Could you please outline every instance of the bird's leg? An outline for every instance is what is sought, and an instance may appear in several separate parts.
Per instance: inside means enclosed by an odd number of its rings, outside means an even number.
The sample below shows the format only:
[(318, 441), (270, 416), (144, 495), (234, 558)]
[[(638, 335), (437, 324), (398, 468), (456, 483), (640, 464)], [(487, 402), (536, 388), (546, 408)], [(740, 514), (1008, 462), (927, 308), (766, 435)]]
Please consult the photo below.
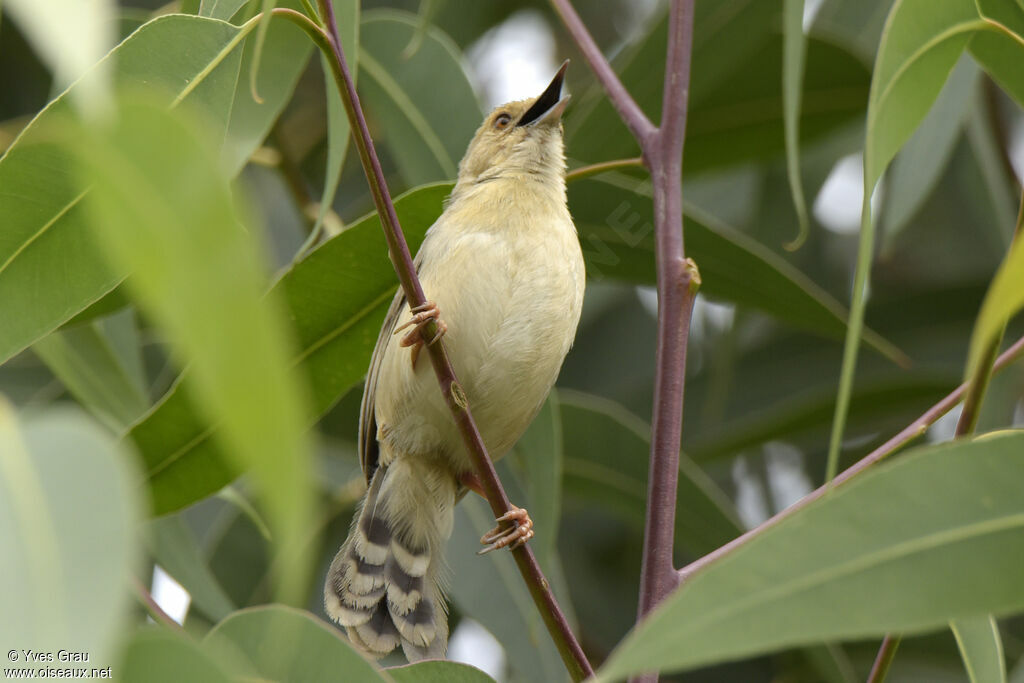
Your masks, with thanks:
[(447, 331), (447, 325), (440, 317), (440, 310), (435, 302), (428, 301), (423, 304), (410, 309), (413, 316), (404, 324), (396, 328), (394, 335), (408, 327), (413, 326), (413, 329), (403, 336), (399, 343), (401, 347), (412, 347), (411, 357), (414, 368), (420, 351), (424, 343), (422, 330), (430, 321), (434, 321), (436, 325), (436, 333), (426, 345), (431, 345), (438, 341)]
[[(486, 547), (477, 552), (478, 556), (506, 547), (512, 550), (524, 544), (534, 536), (533, 523), (526, 509), (520, 508), (513, 505), (511, 510), (496, 519), (496, 527), (481, 537), (481, 541)], [(486, 498), (481, 483), (474, 473), (469, 472), (461, 475), (460, 482), (479, 495)], [(503, 528), (502, 524), (511, 521), (514, 525)]]

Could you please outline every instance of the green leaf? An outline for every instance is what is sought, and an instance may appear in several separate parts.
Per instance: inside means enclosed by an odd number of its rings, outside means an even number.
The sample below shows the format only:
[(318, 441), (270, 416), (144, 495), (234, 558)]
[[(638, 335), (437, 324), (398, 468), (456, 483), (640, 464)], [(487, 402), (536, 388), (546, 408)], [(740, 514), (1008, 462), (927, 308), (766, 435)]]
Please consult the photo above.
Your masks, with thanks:
[[(835, 406), (834, 385), (815, 389), (757, 409), (686, 445), (687, 451), (698, 463), (728, 457), (773, 440), (783, 440), (809, 449), (818, 447), (827, 436), (827, 428)], [(948, 393), (955, 383), (923, 375), (862, 382), (852, 394), (849, 413), (852, 426), (858, 427), (860, 432), (877, 432), (883, 420), (894, 413), (901, 416), (909, 414), (911, 419)]]
[[(310, 395), (308, 421), (323, 413), (364, 376), (382, 320), (398, 285), (376, 214), (370, 214), (323, 244), (288, 269), (271, 293), (282, 298), (294, 329), (296, 351), (291, 360), (308, 379)], [(178, 382), (153, 410), (129, 432), (144, 460), (156, 515), (174, 511), (213, 493), (231, 481), (239, 473), (221, 453), (208, 422), (196, 413), (184, 388), (190, 384), (188, 379)], [(396, 210), (411, 250), (417, 249), (428, 227), (438, 218), (451, 184), (423, 186), (396, 199)]]
[(956, 143), (960, 139), (968, 113), (979, 96), (980, 71), (970, 57), (962, 56), (926, 117), (895, 159), (887, 180), (885, 199), (880, 219), (884, 226), (883, 237), (883, 252), (888, 252), (899, 234), (914, 216), (934, 189), (952, 157)]
[(547, 565), (546, 560), (556, 552), (558, 523), (561, 515), (561, 498), (563, 467), (563, 450), (561, 418), (557, 392), (553, 389), (539, 413), (515, 446), (515, 453), (519, 455), (525, 469), (525, 489), (531, 501), (530, 515), (537, 530), (543, 530), (531, 543), (542, 565)]
[(38, 341), (32, 348), (79, 402), (116, 432), (120, 432), (140, 416), (148, 408), (149, 403), (142, 389), (119, 359), (106, 336), (96, 323), (88, 323), (63, 331), (57, 331)]
[(107, 126), (83, 129), (77, 138), (85, 182), (93, 187), (88, 200), (93, 228), (109, 259), (133, 275), (128, 284), (140, 305), (167, 334), (180, 358), (189, 362), (192, 395), (209, 419), (222, 427), (218, 434), (238, 468), (251, 468), (268, 506), (272, 529), (283, 556), (281, 589), (290, 597), (302, 575), (305, 558), (293, 548), (309, 524), (305, 488), (311, 472), (301, 391), (287, 364), (291, 353), (276, 297), (265, 297), (264, 266), (257, 240), (240, 227), (228, 181), (216, 157), (216, 148), (192, 121), (158, 103), (149, 103), (125, 101)]
[(876, 60), (869, 99), (864, 154), (864, 178), (860, 233), (849, 320), (827, 461), (826, 481), (831, 481), (838, 469), (838, 460), (856, 368), (858, 347), (862, 335), (869, 273), (874, 254), (874, 226), (871, 215), (871, 196), (878, 180), (900, 147), (906, 142), (932, 106), (949, 74), (974, 32), (985, 27), (972, 0), (897, 0), (888, 17)]
[(972, 377), (985, 352), (986, 347), (1002, 332), (1008, 320), (1024, 307), (1024, 240), (1016, 239), (1012, 245), (1008, 254), (996, 273), (983, 302), (972, 334), (965, 372), (965, 377)]
[(470, 665), (454, 662), (426, 661), (410, 665), (388, 668), (387, 673), (398, 683), (493, 683), (494, 679), (478, 669)]
[[(0, 363), (6, 360), (93, 303), (115, 287), (128, 274), (105, 263), (85, 226), (81, 203), (87, 189), (73, 173), (71, 155), (51, 140), (47, 129), (70, 112), (70, 94), (77, 85), (54, 100), (28, 125), (0, 161), (0, 215), (4, 216), (5, 229), (0, 232), (0, 318), (6, 322), (0, 329)], [(186, 16), (165, 16), (147, 23), (109, 54), (103, 63), (113, 64), (115, 82), (122, 88), (144, 83), (164, 93), (167, 106), (180, 97), (208, 115), (210, 125), (226, 127), (231, 108), (230, 93), (234, 88), (239, 66), (239, 53), (228, 51), (241, 30), (222, 22)]]
[(696, 573), (623, 642), (601, 670), (598, 680), (616, 680), (630, 673), (651, 670), (679, 670), (820, 641), (874, 637), (889, 632), (915, 634), (942, 628), (951, 620), (990, 613), (1007, 614), (1024, 609), (1024, 597), (1019, 584), (1020, 557), (1024, 550), (1024, 499), (1019, 492), (1019, 482), (1024, 475), (1024, 432), (1014, 431), (920, 449), (893, 462), (881, 464), (799, 510)]
[[(359, 62), (361, 75), (360, 92), (368, 117), (377, 120), (380, 131), (378, 142), (392, 151), (392, 158), (405, 182), (410, 185), (455, 178), (458, 164), (483, 116), (462, 66), (462, 57), (451, 39), (434, 26), (429, 27), (414, 59), (403, 58), (402, 51), (416, 33), (417, 15), (391, 10), (377, 10), (363, 13)], [(444, 97), (437, 97), (436, 83), (445, 83)]]
[(782, 83), (784, 131), (788, 177), (794, 205), (799, 220), (799, 234), (786, 248), (796, 249), (805, 241), (809, 232), (809, 220), (800, 171), (799, 148), (799, 122), (801, 105), (802, 83), (806, 57), (807, 41), (803, 28), (804, 0), (784, 0), (783, 19), (783, 60)]
[(991, 21), (990, 30), (977, 33), (971, 40), (969, 49), (986, 71), (1020, 106), (1024, 107), (1024, 75), (1019, 67), (1024, 55), (1024, 9), (1018, 1), (1015, 5), (1013, 0), (977, 0), (978, 9), (983, 18)]
[[(840, 338), (844, 334), (847, 312), (839, 303), (786, 261), (751, 238), (728, 227), (694, 206), (686, 204), (684, 225), (687, 253), (697, 262), (702, 278), (701, 293), (713, 298), (727, 300), (765, 312), (798, 327), (827, 337)], [(605, 174), (600, 177), (573, 182), (569, 187), (570, 209), (579, 232), (589, 279), (613, 278), (635, 283), (654, 284), (654, 231), (649, 182), (617, 174)], [(871, 345), (886, 357), (903, 360), (902, 352), (870, 330), (866, 336)]]
[(245, 5), (247, 4), (248, 0), (199, 0), (198, 15), (201, 16), (228, 21)]
[(237, 659), (248, 666), (234, 673), (290, 683), (359, 683), (391, 680), (353, 648), (340, 635), (338, 630), (303, 611), (276, 605), (242, 610), (233, 614), (210, 631), (203, 643), (209, 651), (235, 655)]
[(990, 616), (978, 616), (958, 620), (950, 624), (962, 656), (971, 683), (1006, 683), (1006, 668), (1001, 639), (995, 619)]
[(134, 632), (127, 645), (120, 665), (116, 667), (117, 679), (127, 683), (177, 683), (183, 681), (194, 683), (229, 683), (232, 679), (218, 662), (187, 637), (163, 629), (148, 628)]
[[(566, 495), (601, 504), (617, 511), (638, 525), (643, 525), (646, 499), (650, 427), (621, 407), (604, 399), (568, 390), (561, 390), (560, 399), (565, 455), (564, 487)], [(686, 454), (681, 454), (676, 516), (676, 540), (697, 554), (709, 552), (738, 536), (743, 528), (728, 498)]]
[(0, 592), (0, 638), (8, 648), (55, 652), (60, 649), (88, 653), (97, 666), (104, 667), (113, 661), (117, 636), (128, 615), (131, 600), (126, 589), (138, 556), (135, 529), (140, 510), (131, 458), (105, 429), (76, 410), (49, 410), (18, 422), (10, 404), (0, 395), (0, 535), (4, 540), (4, 552), (0, 554), (0, 582), (11, 588)]
[(973, 0), (899, 0), (893, 7), (884, 30), (872, 80), (865, 147), (865, 186), (868, 196), (888, 164), (924, 118), (974, 32), (985, 28), (985, 24), (979, 17)]
[[(275, 17), (269, 24), (262, 49), (256, 86), (262, 102), (253, 99), (247, 78), (240, 78), (234, 87), (226, 93), (233, 101), (230, 106), (230, 120), (224, 144), (224, 159), (233, 173), (238, 173), (265, 138), (289, 100), (314, 48), (312, 42), (304, 32), (290, 21)], [(250, 74), (256, 55), (256, 40), (247, 40), (242, 54), (240, 74)], [(283, 0), (274, 4), (280, 7), (302, 11), (301, 0)]]
[(189, 592), (193, 608), (197, 608), (213, 622), (222, 620), (236, 608), (209, 568), (206, 558), (191, 531), (179, 516), (167, 516), (149, 522), (147, 528), (150, 551), (155, 561), (183, 587)]

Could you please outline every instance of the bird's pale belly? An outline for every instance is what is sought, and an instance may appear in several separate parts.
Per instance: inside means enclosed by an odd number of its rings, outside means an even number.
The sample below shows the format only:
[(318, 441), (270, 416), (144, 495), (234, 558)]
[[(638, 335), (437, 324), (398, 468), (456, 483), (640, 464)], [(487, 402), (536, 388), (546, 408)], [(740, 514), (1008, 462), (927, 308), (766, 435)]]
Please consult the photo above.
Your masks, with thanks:
[[(582, 304), (583, 267), (578, 245), (573, 234), (570, 239), (551, 239), (541, 248), (528, 251), (504, 244), (473, 244), (449, 256), (440, 277), (458, 277), (458, 287), (435, 286), (437, 304), (448, 327), (445, 343), (479, 429), (493, 460), (502, 457), (516, 442), (540, 408), (554, 382), (574, 336)], [(471, 470), (462, 440), (440, 392), (428, 359), (423, 355), (414, 371), (408, 357), (409, 350), (389, 345), (387, 366), (397, 361), (396, 371), (404, 369), (406, 393), (384, 397), (378, 392), (378, 424), (388, 422), (388, 437), (397, 451), (447, 460), (455, 471)], [(424, 289), (429, 298), (437, 273), (422, 273)]]

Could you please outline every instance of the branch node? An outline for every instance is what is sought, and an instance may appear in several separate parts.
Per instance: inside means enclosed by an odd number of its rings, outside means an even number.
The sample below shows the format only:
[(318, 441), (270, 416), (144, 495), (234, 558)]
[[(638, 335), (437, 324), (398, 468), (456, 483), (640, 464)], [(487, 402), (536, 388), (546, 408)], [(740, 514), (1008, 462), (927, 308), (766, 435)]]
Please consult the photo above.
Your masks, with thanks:
[(450, 392), (452, 399), (459, 409), (465, 411), (468, 406), (468, 400), (464, 390), (458, 382), (452, 382), (450, 388)]
[(701, 276), (696, 262), (691, 258), (686, 258), (684, 264), (685, 273), (684, 277), (688, 282), (689, 295), (695, 296), (702, 283)]

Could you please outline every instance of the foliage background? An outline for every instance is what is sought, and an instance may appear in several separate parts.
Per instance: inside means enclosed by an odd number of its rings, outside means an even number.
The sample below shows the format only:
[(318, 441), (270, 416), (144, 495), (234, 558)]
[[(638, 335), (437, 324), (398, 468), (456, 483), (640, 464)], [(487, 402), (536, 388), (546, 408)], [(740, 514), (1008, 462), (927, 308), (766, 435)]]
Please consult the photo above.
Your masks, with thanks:
[[(305, 534), (284, 544), (297, 576), (287, 599), (323, 620), (319, 587), (362, 489), (354, 450), (361, 379), (394, 279), (375, 220), (361, 220), (373, 207), (355, 154), (347, 154), (338, 103), (325, 94), (323, 64), (296, 28), (274, 21), (260, 68), (264, 105), (247, 104), (253, 35), (235, 59), (236, 79), (212, 81), (203, 101), (182, 106), (181, 149), (204, 144), (188, 127), (224, 129), (228, 175), (258, 246), (250, 262), (260, 271), (201, 326), (168, 303), (201, 302), (208, 291), (186, 292), (188, 277), (114, 288), (123, 276), (106, 276), (113, 292), (57, 321), (71, 321), (49, 336), (6, 337), (0, 389), (9, 439), (0, 448), (47, 454), (51, 462), (79, 462), (82, 472), (58, 465), (65, 483), (39, 487), (74, 522), (56, 536), (56, 558), (74, 558), (78, 577), (48, 576), (70, 594), (95, 593), (96, 601), (39, 611), (39, 644), (53, 636), (47, 613), (76, 638), (99, 612), (113, 616), (94, 636), (123, 680), (145, 676), (150, 662), (183, 676), (192, 665), (211, 681), (242, 659), (270, 678), (296, 679), (293, 662), (259, 662), (260, 652), (228, 655), (144, 626), (141, 608), (119, 622), (128, 570), (147, 587), (158, 564), (192, 594), (183, 629), (195, 640), (239, 644), (255, 641), (269, 613), (235, 611), (283, 597), (271, 572), (272, 538), (300, 527)], [(862, 147), (871, 73), (890, 0), (823, 0), (811, 15), (801, 123), (802, 181), (815, 209), (807, 242), (795, 252), (782, 247), (797, 231), (783, 155), (781, 0), (698, 2), (683, 197), (687, 202), (687, 252), (698, 261), (704, 280), (689, 355), (683, 445), (687, 457), (679, 502), (677, 566), (707, 553), (822, 482), (859, 223), (852, 191), (833, 190)], [(512, 498), (532, 511), (539, 533), (534, 546), (594, 663), (601, 663), (634, 623), (651, 409), (655, 308), (649, 190), (642, 172), (628, 169), (570, 183), (570, 206), (589, 261), (585, 316), (555, 393), (517, 451), (499, 466)], [(878, 239), (866, 323), (876, 335), (862, 353), (843, 448), (848, 466), (911, 421), (960, 382), (979, 304), (1011, 241), (1022, 166), (1024, 124), (1018, 105), (964, 54), (921, 128), (900, 153), (877, 194)], [(460, 156), (492, 97), (498, 73), (517, 63), (507, 50), (490, 61), (502, 26), (520, 25), (542, 36), (522, 45), (543, 75), (566, 56), (573, 101), (565, 125), (570, 167), (637, 155), (636, 148), (546, 3), (335, 1), (373, 134), (412, 246), (438, 213)], [(560, 680), (563, 667), (507, 557), (477, 558), (470, 552), (489, 523), (486, 507), (473, 499), (461, 504), (451, 546), (453, 626), (474, 620), (503, 644), (499, 679)], [(316, 418), (315, 439), (276, 442), (311, 451), (308, 481), (302, 458), (267, 446), (266, 459), (231, 455), (281, 425), (272, 418), (261, 433), (256, 409), (239, 411), (236, 441), (193, 440), (245, 396), (205, 388), (203, 367), (226, 368), (226, 358), (238, 356), (236, 387), (247, 369), (299, 352), (303, 370), (279, 380), (295, 396), (292, 423)], [(657, 115), (663, 69), (665, 3), (578, 3), (580, 13), (647, 114)], [(679, 680), (864, 680), (878, 642), (789, 650), (673, 676)], [(47, 66), (7, 16), (0, 25), (0, 147), (60, 92)], [(948, 630), (908, 639), (902, 647), (890, 680), (963, 680), (957, 644)], [(1019, 365), (994, 377), (978, 431), (1024, 424), (1024, 372)], [(21, 261), (0, 259), (0, 297), (9, 330), (37, 314), (44, 328), (45, 292), (16, 279)], [(235, 317), (255, 291), (275, 281), (269, 329), (282, 320), (288, 340), (250, 349), (252, 328)], [(297, 612), (281, 617), (303, 642), (297, 651), (325, 637), (321, 672), (355, 671), (324, 628)], [(96, 255), (61, 237), (16, 255), (24, 261), (45, 247), (73, 286), (81, 263)], [(323, 217), (327, 233), (341, 235), (302, 260), (297, 257), (318, 217), (326, 178), (337, 173), (340, 185)], [(189, 25), (171, 27), (162, 39), (134, 56), (137, 74), (161, 68)], [(117, 31), (122, 38), (178, 4), (122, 2)], [(999, 621), (1013, 675), (1024, 675), (1024, 623), (1018, 617)], [(180, 9), (238, 23), (250, 16), (246, 8), (186, 0)], [(207, 286), (234, 282), (225, 261), (196, 262)], [(201, 105), (233, 100), (225, 126), (199, 118)], [(262, 501), (254, 493), (277, 476), (296, 479)], [(220, 335), (222, 355), (204, 359), (204, 334)], [(193, 459), (183, 475), (171, 459), (182, 445)], [(925, 438), (949, 438), (953, 423), (940, 421)], [(105, 245), (123, 241), (138, 222), (107, 234)], [(225, 234), (224, 248), (250, 247), (237, 233)], [(157, 264), (159, 256), (122, 255), (122, 262)], [(69, 449), (96, 453), (79, 459), (51, 460)], [(154, 131), (178, 125), (149, 111)], [(892, 344), (913, 362), (903, 368), (892, 361)], [(169, 202), (194, 197), (187, 188), (168, 190)], [(174, 383), (182, 367), (194, 371), (196, 382)], [(66, 539), (96, 538), (73, 553)], [(132, 535), (128, 521), (155, 511)], [(37, 566), (53, 564), (27, 547)], [(535, 93), (517, 83), (516, 98)]]

